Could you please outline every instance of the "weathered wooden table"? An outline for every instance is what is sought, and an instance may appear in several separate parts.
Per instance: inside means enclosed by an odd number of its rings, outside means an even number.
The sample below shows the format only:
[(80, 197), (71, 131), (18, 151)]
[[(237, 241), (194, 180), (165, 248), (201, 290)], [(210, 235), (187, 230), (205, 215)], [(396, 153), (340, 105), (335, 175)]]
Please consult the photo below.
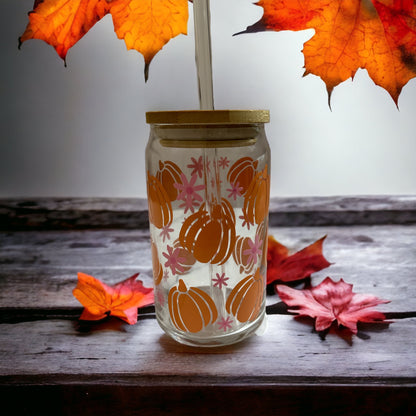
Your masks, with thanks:
[(275, 296), (268, 296), (268, 325), (265, 332), (237, 345), (221, 349), (202, 350), (177, 344), (159, 329), (151, 306), (140, 311), (138, 324), (131, 326), (116, 319), (93, 325), (81, 325), (77, 319), (83, 309), (71, 293), (77, 282), (77, 272), (82, 271), (111, 284), (138, 272), (146, 287), (152, 284), (147, 214), (142, 200), (73, 200), (0, 201), (0, 358), (0, 388), (2, 409), (12, 409), (7, 415), (140, 415), (165, 414), (198, 415), (239, 414), (306, 415), (319, 414), (362, 415), (415, 415), (416, 408), (416, 197), (373, 198), (354, 198), (283, 199), (272, 201), (271, 234), (284, 244), (296, 250), (325, 235), (324, 255), (334, 265), (312, 276), (314, 286), (327, 276), (353, 283), (355, 292), (370, 293), (392, 302), (377, 308), (395, 321), (391, 324), (360, 325), (358, 334), (349, 338), (342, 337), (342, 332), (332, 331), (323, 338), (316, 333), (309, 321), (298, 321), (281, 307), (272, 306), (280, 300)]

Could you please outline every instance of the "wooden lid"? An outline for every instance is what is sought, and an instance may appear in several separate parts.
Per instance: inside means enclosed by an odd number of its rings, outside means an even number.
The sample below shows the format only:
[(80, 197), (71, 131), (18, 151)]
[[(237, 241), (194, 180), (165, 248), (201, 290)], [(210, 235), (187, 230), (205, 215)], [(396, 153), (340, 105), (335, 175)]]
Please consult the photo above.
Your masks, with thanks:
[(150, 124), (236, 124), (259, 123), (268, 123), (270, 119), (269, 110), (192, 110), (188, 111), (164, 111), (146, 112), (146, 122)]

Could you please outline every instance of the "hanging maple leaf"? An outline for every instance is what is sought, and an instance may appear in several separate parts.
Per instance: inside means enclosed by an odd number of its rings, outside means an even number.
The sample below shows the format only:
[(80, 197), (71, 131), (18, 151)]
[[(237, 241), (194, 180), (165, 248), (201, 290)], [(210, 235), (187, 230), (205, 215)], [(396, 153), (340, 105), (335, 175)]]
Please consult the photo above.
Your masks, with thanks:
[(372, 295), (360, 294), (354, 293), (352, 290), (353, 285), (344, 282), (342, 278), (338, 283), (333, 281), (328, 277), (317, 286), (310, 289), (297, 290), (284, 285), (276, 285), (277, 292), (282, 301), (291, 307), (296, 307), (296, 309), (289, 309), (289, 312), (293, 312), (298, 314), (298, 316), (309, 316), (316, 319), (314, 328), (318, 331), (322, 331), (330, 327), (333, 321), (347, 328), (353, 333), (357, 334), (357, 322), (364, 322), (371, 323), (384, 321), (385, 317), (383, 313), (370, 309), (379, 304), (389, 303), (389, 301), (380, 299)]
[(322, 253), (323, 245), (326, 236), (316, 241), (312, 244), (297, 252), (291, 255), (286, 247), (275, 240), (273, 236), (269, 235), (268, 238), (267, 261), (267, 284), (273, 283), (277, 280), (287, 282), (302, 279), (331, 265), (325, 258)]
[(397, 105), (399, 95), (403, 87), (408, 81), (416, 76), (416, 2), (411, 0), (261, 0), (257, 4), (264, 8), (264, 14), (260, 21), (249, 27), (243, 33), (249, 32), (315, 29), (315, 35), (304, 44), (305, 74), (314, 74), (320, 77), (326, 84), (329, 100), (334, 87), (353, 76), (359, 68), (365, 68), (374, 82), (388, 91)]
[(124, 39), (127, 49), (135, 49), (143, 55), (145, 60), (145, 78), (148, 78), (148, 68), (153, 57), (169, 40), (178, 35), (187, 33), (188, 9), (188, 0), (49, 0), (35, 0), (33, 11), (29, 13), (29, 23), (25, 31), (19, 40), (20, 44), (29, 39), (41, 39), (53, 46), (61, 58), (65, 61), (68, 50), (84, 36), (96, 22), (109, 13), (112, 15), (115, 31), (119, 39)]
[(137, 321), (137, 315), (138, 307), (150, 305), (154, 302), (154, 298), (153, 289), (144, 287), (141, 280), (136, 280), (138, 273), (127, 279), (112, 286), (107, 285), (99, 280), (93, 277), (83, 273), (78, 273), (78, 284), (72, 293), (85, 308), (80, 318), (82, 320), (100, 320), (110, 315), (118, 317), (130, 324), (135, 324)]

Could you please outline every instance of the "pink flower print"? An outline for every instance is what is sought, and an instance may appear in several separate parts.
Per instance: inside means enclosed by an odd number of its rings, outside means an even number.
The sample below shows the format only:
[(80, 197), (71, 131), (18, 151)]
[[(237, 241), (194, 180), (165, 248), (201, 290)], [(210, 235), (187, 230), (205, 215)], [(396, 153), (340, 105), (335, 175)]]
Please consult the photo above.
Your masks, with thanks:
[(210, 165), (211, 161), (207, 158), (206, 159), (206, 170), (209, 174), (211, 170)]
[(163, 278), (167, 280), (169, 277), (169, 271), (166, 269), (164, 269), (163, 276)]
[(227, 157), (220, 157), (219, 162), (218, 160), (218, 165), (224, 169), (225, 169), (229, 166), (230, 162)]
[(181, 204), (180, 207), (185, 207), (185, 214), (189, 208), (193, 214), (195, 206), (196, 208), (199, 204), (198, 201), (202, 202), (202, 198), (197, 192), (205, 189), (205, 185), (194, 185), (197, 179), (197, 175), (195, 174), (191, 176), (189, 183), (186, 177), (182, 172), (181, 177), (182, 183), (174, 183), (174, 187), (178, 189), (180, 192), (177, 198), (179, 200), (183, 200), (185, 204)]
[(226, 190), (231, 193), (228, 196), (228, 198), (232, 198), (231, 197), (235, 200), (236, 200), (236, 198), (242, 195), (241, 192), (244, 188), (239, 186), (239, 182), (238, 182), (234, 184), (231, 184), (232, 188)]
[(165, 242), (166, 237), (169, 241), (170, 239), (170, 235), (168, 234), (174, 231), (174, 229), (170, 228), (168, 223), (168, 225), (164, 226), (162, 229), (161, 233), (158, 235), (163, 238), (163, 242)]
[(242, 219), (243, 220), (242, 225), (242, 227), (247, 226), (247, 229), (250, 230), (250, 226), (254, 224), (247, 219), (247, 215), (243, 210), (243, 215), (238, 217), (240, 218), (238, 219)]
[(253, 263), (257, 262), (257, 256), (261, 255), (262, 251), (260, 247), (262, 246), (264, 240), (260, 240), (259, 236), (257, 234), (255, 237), (255, 241), (253, 242), (250, 238), (248, 241), (249, 249), (247, 249), (243, 251), (243, 255), (248, 255), (249, 257), (247, 260), (247, 264)]
[(189, 199), (188, 199), (178, 206), (181, 208), (185, 208), (184, 213), (185, 215), (189, 209), (192, 213), (194, 213), (194, 208), (198, 207), (199, 205), (199, 203), (193, 200)]
[(168, 245), (167, 248), (168, 252), (166, 253), (162, 253), (163, 255), (167, 260), (164, 265), (166, 267), (170, 267), (172, 274), (174, 275), (179, 272), (179, 273), (183, 273), (184, 269), (180, 263), (185, 261), (187, 260), (183, 257), (179, 257), (180, 251), (179, 247), (174, 249), (174, 248)]
[(200, 156), (197, 161), (195, 158), (191, 157), (191, 159), (193, 163), (187, 165), (188, 168), (193, 169), (191, 173), (191, 175), (197, 174), (201, 179), (202, 177), (203, 167), (203, 163), (202, 156)]
[(233, 320), (229, 317), (226, 318), (222, 317), (217, 323), (219, 327), (219, 329), (223, 329), (225, 333), (229, 328), (230, 330), (232, 325)]
[(227, 285), (226, 281), (230, 279), (227, 277), (225, 277), (225, 273), (221, 273), (223, 274), (221, 275), (218, 273), (216, 273), (216, 275), (217, 277), (213, 279), (213, 282), (215, 282), (214, 287), (219, 287), (217, 288), (222, 289), (222, 286), (227, 286)]

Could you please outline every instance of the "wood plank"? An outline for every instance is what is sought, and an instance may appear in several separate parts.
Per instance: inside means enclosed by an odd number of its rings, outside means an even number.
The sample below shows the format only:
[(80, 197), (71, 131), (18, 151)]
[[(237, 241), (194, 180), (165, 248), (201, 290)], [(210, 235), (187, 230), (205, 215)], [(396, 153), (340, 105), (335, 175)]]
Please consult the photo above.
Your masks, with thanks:
[[(18, 230), (75, 229), (119, 228), (130, 229), (147, 228), (148, 224), (147, 205), (147, 200), (142, 198), (40, 198), (31, 200), (13, 199), (0, 199), (0, 230)], [(317, 197), (291, 198), (275, 197), (270, 200), (270, 225), (275, 226), (312, 226), (335, 225), (384, 224), (416, 224), (416, 196), (408, 195), (401, 196), (370, 196), (348, 197)]]
[(323, 342), (308, 323), (297, 320), (290, 316), (276, 315), (267, 317), (267, 327), (263, 333), (234, 346), (212, 349), (199, 349), (178, 344), (162, 332), (155, 320), (143, 320), (132, 326), (115, 319), (104, 324), (92, 325), (89, 331), (78, 332), (76, 322), (57, 320), (0, 325), (0, 342), (2, 353), (0, 365), (0, 384), (30, 382), (32, 376), (43, 377), (44, 382), (64, 381), (67, 376), (81, 380), (97, 376), (104, 380), (110, 380), (116, 376), (118, 380), (146, 377), (182, 378), (196, 381), (204, 379), (206, 384), (238, 379), (243, 384), (253, 382), (262, 384), (275, 382), (298, 383), (327, 382), (345, 384), (363, 383), (376, 385), (387, 382), (416, 384), (416, 338), (414, 334), (415, 318), (400, 320), (389, 326), (382, 324), (361, 326), (360, 333), (349, 341), (334, 333), (329, 333)]
[[(138, 272), (145, 285), (152, 286), (152, 273), (148, 232), (143, 230), (85, 230), (81, 231), (8, 232), (0, 234), (0, 306), (4, 308), (22, 307), (27, 308), (71, 308), (80, 306), (71, 293), (77, 282), (77, 272), (81, 271), (97, 277), (111, 285)], [(404, 226), (306, 227), (285, 227), (271, 228), (270, 233), (294, 251), (301, 248), (325, 235), (324, 254), (332, 264), (329, 268), (313, 275), (313, 284), (317, 284), (327, 276), (331, 276), (335, 281), (341, 278), (354, 285), (354, 291), (373, 294), (392, 302), (381, 306), (382, 310), (388, 312), (403, 312), (416, 311), (416, 226)], [(277, 302), (277, 298), (269, 297), (269, 303)]]

